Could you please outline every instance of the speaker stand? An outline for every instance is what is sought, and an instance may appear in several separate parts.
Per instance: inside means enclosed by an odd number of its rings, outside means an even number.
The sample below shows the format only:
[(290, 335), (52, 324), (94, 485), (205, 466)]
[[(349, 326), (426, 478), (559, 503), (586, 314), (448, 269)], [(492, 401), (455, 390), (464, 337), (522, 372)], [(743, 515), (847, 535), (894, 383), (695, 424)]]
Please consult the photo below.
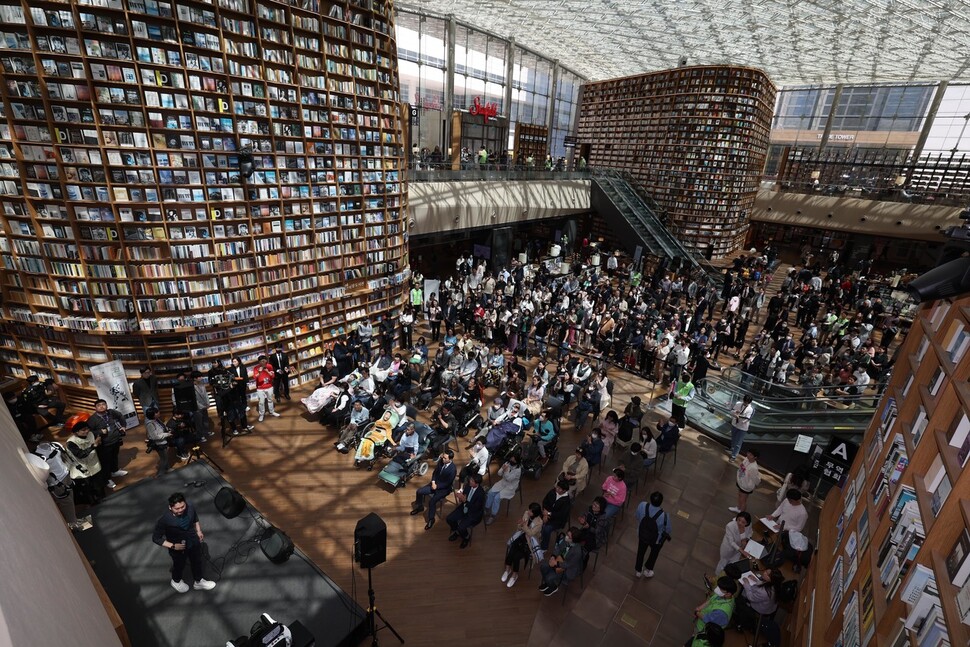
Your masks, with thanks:
[[(405, 641), (401, 636), (388, 621), (387, 621), (376, 607), (375, 594), (372, 584), (372, 568), (368, 568), (368, 596), (367, 625), (369, 634), (372, 640), (372, 647), (379, 647), (379, 642), (377, 636), (378, 631), (385, 628), (389, 629), (394, 636), (398, 639), (402, 645)], [(377, 617), (384, 625), (380, 627), (377, 626)]]

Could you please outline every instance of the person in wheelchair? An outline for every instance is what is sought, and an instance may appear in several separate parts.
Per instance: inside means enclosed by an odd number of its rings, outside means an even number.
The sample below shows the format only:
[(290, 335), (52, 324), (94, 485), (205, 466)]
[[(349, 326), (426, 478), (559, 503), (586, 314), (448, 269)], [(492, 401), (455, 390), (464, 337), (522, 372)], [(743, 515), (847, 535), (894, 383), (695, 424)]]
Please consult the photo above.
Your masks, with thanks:
[(349, 414), (352, 404), (352, 397), (347, 383), (339, 383), (340, 391), (335, 399), (321, 410), (319, 418), (319, 423), (324, 426), (338, 425)]
[(556, 439), (557, 435), (555, 427), (548, 417), (548, 411), (541, 411), (538, 417), (533, 424), (533, 434), (536, 436), (538, 453), (540, 458), (540, 462), (544, 465), (548, 460), (549, 455), (548, 446)]
[(451, 439), (455, 436), (458, 425), (457, 420), (451, 411), (451, 405), (446, 401), (432, 418), (432, 428), (433, 432), (429, 444), (429, 452), (433, 458), (437, 458), (447, 446)]
[(367, 462), (368, 470), (372, 469), (374, 461), (390, 447), (394, 446), (392, 435), (393, 430), (397, 423), (393, 411), (385, 411), (379, 420), (375, 421), (368, 431), (364, 433), (357, 448), (354, 461), (355, 467), (359, 467)]
[(520, 401), (512, 401), (502, 413), (501, 417), (495, 421), (487, 429), (483, 429), (476, 439), (483, 438), (487, 449), (491, 452), (497, 451), (503, 444), (506, 438), (519, 435), (524, 425), (523, 418), (525, 407)]
[(368, 409), (364, 408), (362, 402), (358, 401), (353, 404), (350, 415), (350, 420), (341, 430), (338, 439), (334, 444), (337, 450), (344, 454), (349, 453), (349, 448), (355, 444), (355, 440), (357, 436), (364, 428), (370, 419), (370, 413)]
[(406, 422), (404, 425), (404, 432), (391, 460), (398, 464), (403, 468), (419, 454), (420, 436), (416, 433), (416, 429), (413, 422)]
[(373, 401), (376, 384), (367, 366), (362, 366), (360, 370), (344, 378), (349, 384), (353, 401), (361, 401), (369, 408), (373, 408)]

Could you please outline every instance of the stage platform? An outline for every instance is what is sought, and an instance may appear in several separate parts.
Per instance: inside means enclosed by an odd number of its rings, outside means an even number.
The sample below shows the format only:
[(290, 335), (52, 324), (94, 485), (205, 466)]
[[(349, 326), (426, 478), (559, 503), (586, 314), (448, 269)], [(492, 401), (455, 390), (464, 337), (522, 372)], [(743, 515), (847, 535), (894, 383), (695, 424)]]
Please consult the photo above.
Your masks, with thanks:
[[(247, 634), (262, 612), (284, 624), (299, 621), (314, 635), (317, 647), (358, 645), (366, 630), (366, 612), (298, 550), (282, 565), (273, 564), (265, 557), (255, 540), (262, 530), (259, 513), (251, 505), (235, 519), (226, 519), (215, 509), (214, 498), (219, 489), (228, 484), (214, 468), (202, 462), (193, 462), (158, 479), (148, 479), (120, 490), (92, 509), (94, 528), (77, 534), (77, 540), (124, 623), (132, 644), (141, 647), (223, 647), (228, 640)], [(170, 585), (171, 561), (167, 551), (150, 540), (156, 520), (167, 510), (167, 496), (179, 490), (197, 509), (208, 550), (204, 577), (218, 583), (214, 590), (178, 594)], [(190, 569), (186, 566), (184, 578), (191, 582)]]

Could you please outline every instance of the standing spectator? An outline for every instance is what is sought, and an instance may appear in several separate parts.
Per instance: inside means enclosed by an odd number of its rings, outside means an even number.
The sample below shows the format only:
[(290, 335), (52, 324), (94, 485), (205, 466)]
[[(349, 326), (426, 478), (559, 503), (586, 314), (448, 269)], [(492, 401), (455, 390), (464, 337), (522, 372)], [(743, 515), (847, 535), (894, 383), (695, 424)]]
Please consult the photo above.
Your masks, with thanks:
[(671, 393), (671, 406), (672, 418), (676, 420), (678, 425), (682, 427), (686, 425), (687, 420), (686, 415), (686, 405), (696, 396), (696, 390), (689, 373), (683, 372), (676, 381), (672, 382)]
[(734, 519), (728, 522), (725, 527), (725, 533), (720, 546), (720, 559), (715, 570), (715, 575), (719, 575), (727, 565), (747, 555), (745, 548), (748, 541), (752, 536), (751, 517), (748, 512), (739, 512)]
[(80, 421), (73, 426), (71, 435), (66, 442), (67, 452), (64, 456), (69, 466), (69, 474), (74, 483), (77, 494), (83, 503), (96, 504), (104, 498), (105, 477), (96, 451), (101, 442), (101, 437), (92, 433), (86, 421)]
[(37, 424), (34, 418), (35, 407), (29, 404), (23, 396), (14, 391), (10, 391), (4, 396), (7, 407), (17, 427), (24, 439), (30, 442), (39, 442), (43, 439), (43, 435), (39, 433)]
[(145, 423), (149, 448), (157, 453), (158, 459), (156, 473), (156, 478), (161, 476), (168, 472), (170, 468), (168, 439), (173, 435), (165, 424), (157, 420), (158, 411), (151, 409), (145, 413), (146, 420)]
[(432, 342), (437, 342), (440, 337), (440, 329), (443, 316), (442, 308), (439, 306), (436, 298), (432, 296), (428, 305), (428, 312), (429, 324), (431, 331)]
[(117, 485), (110, 479), (126, 476), (128, 472), (119, 468), (119, 453), (126, 433), (124, 416), (116, 410), (108, 408), (107, 403), (104, 399), (100, 399), (95, 402), (95, 412), (88, 418), (87, 425), (95, 436), (99, 437), (100, 441), (97, 447), (97, 452), (101, 467), (108, 473), (107, 487), (114, 489)]
[(209, 395), (206, 386), (202, 381), (202, 373), (198, 371), (192, 371), (191, 376), (196, 397), (196, 408), (192, 415), (192, 420), (196, 430), (197, 437), (202, 441), (214, 434), (208, 412), (209, 402)]
[(182, 493), (176, 492), (168, 498), (168, 511), (156, 523), (152, 538), (154, 543), (168, 549), (172, 560), (171, 585), (179, 594), (189, 592), (189, 585), (181, 580), (186, 561), (189, 562), (194, 581), (193, 588), (197, 590), (211, 590), (217, 585), (213, 582), (203, 578), (203, 555), (202, 544), (204, 537), (195, 507), (187, 502)]
[(401, 347), (408, 350), (412, 349), (413, 343), (413, 327), (415, 319), (415, 311), (409, 306), (404, 309), (399, 318), (401, 328)]
[[(636, 578), (645, 577), (649, 578), (654, 576), (654, 568), (663, 544), (671, 538), (672, 528), (669, 516), (662, 508), (663, 496), (661, 492), (655, 491), (650, 495), (649, 502), (641, 502), (637, 509), (638, 533), (638, 548), (635, 567)], [(650, 554), (646, 556), (649, 548)]]
[(230, 362), (230, 366), (228, 370), (232, 381), (232, 389), (226, 397), (227, 402), (226, 406), (235, 409), (235, 415), (238, 421), (238, 427), (251, 431), (253, 427), (247, 424), (246, 413), (249, 408), (247, 404), (248, 374), (247, 370), (238, 357), (233, 357)]
[(258, 357), (258, 365), (254, 367), (253, 374), (256, 386), (258, 413), (258, 422), (263, 422), (265, 413), (267, 408), (271, 416), (280, 417), (280, 414), (275, 411), (273, 393), (275, 374), (273, 367), (268, 364), (268, 359), (264, 354)]
[(146, 366), (140, 370), (140, 378), (132, 382), (131, 387), (133, 396), (137, 399), (142, 409), (143, 416), (150, 408), (158, 409), (160, 404), (157, 378), (154, 374), (152, 368)]
[(45, 442), (39, 444), (32, 453), (42, 459), (48, 465), (47, 488), (68, 525), (73, 530), (81, 529), (76, 514), (73, 486), (69, 466), (70, 460), (67, 456), (67, 450), (59, 443), (53, 442), (49, 443)]
[(371, 344), (373, 333), (373, 328), (369, 320), (365, 319), (359, 323), (356, 330), (358, 337), (361, 351), (366, 359), (362, 360), (369, 364), (371, 352)]
[(729, 510), (736, 513), (745, 511), (748, 497), (754, 490), (760, 482), (761, 478), (759, 468), (757, 461), (760, 455), (758, 451), (753, 449), (749, 449), (745, 457), (739, 465), (736, 480), (738, 491), (738, 503), (736, 507), (732, 506)]
[(275, 373), (273, 386), (275, 402), (278, 403), (284, 398), (290, 401), (290, 390), (289, 379), (290, 363), (282, 344), (278, 344), (275, 348), (275, 352), (270, 357), (269, 362)]
[(745, 395), (742, 400), (736, 403), (732, 411), (731, 442), (730, 454), (733, 462), (736, 458), (740, 451), (754, 411), (751, 395)]
[[(413, 282), (410, 292), (410, 305), (415, 317), (420, 317), (423, 307), (424, 297), (422, 288), (418, 282)], [(403, 346), (406, 348), (410, 347), (410, 344)]]

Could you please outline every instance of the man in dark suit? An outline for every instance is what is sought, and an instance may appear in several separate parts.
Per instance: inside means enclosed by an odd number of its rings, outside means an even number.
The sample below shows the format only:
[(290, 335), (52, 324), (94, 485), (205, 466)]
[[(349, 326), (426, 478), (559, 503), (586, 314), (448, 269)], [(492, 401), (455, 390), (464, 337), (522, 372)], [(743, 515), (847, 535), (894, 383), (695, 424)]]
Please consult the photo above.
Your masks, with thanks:
[(435, 512), (438, 502), (451, 493), (456, 476), (456, 468), (452, 461), (454, 456), (453, 450), (447, 449), (441, 455), (432, 475), (431, 481), (417, 490), (415, 500), (412, 506), (411, 515), (417, 515), (425, 510), (423, 503), (426, 496), (430, 496), (425, 530), (430, 530), (434, 525), (436, 518)]
[(543, 516), (543, 524), (541, 532), (540, 547), (545, 550), (553, 533), (564, 527), (569, 519), (571, 507), (571, 500), (569, 496), (569, 483), (559, 480), (555, 486), (544, 498), (542, 502)]
[(482, 476), (476, 472), (469, 475), (468, 483), (462, 491), (457, 494), (458, 506), (448, 516), (446, 520), (452, 531), (448, 541), (454, 541), (461, 538), (460, 548), (466, 548), (470, 541), (470, 529), (480, 523), (484, 517), (485, 493), (481, 486)]
[(278, 404), (283, 396), (290, 401), (289, 382), (289, 362), (288, 358), (284, 352), (282, 345), (277, 345), (274, 351), (269, 358), (269, 363), (273, 368), (275, 373), (274, 386), (274, 394), (275, 400)]

